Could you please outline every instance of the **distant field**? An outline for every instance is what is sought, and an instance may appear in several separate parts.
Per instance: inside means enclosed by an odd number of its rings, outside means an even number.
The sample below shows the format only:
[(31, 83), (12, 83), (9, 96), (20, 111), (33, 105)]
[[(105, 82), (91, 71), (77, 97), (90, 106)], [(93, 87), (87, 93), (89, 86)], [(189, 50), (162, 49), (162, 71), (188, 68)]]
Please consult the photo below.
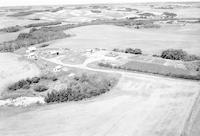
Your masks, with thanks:
[(57, 48), (71, 48), (78, 49), (85, 48), (83, 49), (92, 48), (106, 48), (110, 49), (117, 48), (124, 48), (129, 47), (142, 49), (144, 53), (154, 54), (168, 48), (183, 49), (189, 53), (196, 54), (200, 54), (200, 45), (199, 47), (200, 40), (199, 36), (200, 30), (200, 24), (193, 24), (185, 26), (164, 26), (160, 29), (139, 29), (139, 30), (109, 25), (102, 25), (86, 26), (72, 29), (65, 32), (67, 33), (71, 33), (77, 36), (66, 39), (59, 40), (53, 43), (48, 47)]
[(11, 53), (0, 53), (0, 94), (2, 93), (6, 86), (7, 85), (9, 84), (28, 77), (33, 77), (39, 74), (40, 74), (40, 70), (33, 64), (31, 64), (28, 62), (21, 60), (19, 60), (19, 56)]
[(28, 28), (29, 29), (25, 29), (21, 31), (12, 33), (1, 33), (0, 36), (0, 43), (2, 43), (8, 41), (15, 40), (18, 36), (20, 33), (28, 33), (30, 29)]
[(20, 18), (14, 18), (10, 17), (0, 16), (0, 30), (2, 28), (6, 28), (7, 27), (19, 25), (22, 26), (27, 25), (33, 23), (46, 22), (43, 20), (31, 20)]

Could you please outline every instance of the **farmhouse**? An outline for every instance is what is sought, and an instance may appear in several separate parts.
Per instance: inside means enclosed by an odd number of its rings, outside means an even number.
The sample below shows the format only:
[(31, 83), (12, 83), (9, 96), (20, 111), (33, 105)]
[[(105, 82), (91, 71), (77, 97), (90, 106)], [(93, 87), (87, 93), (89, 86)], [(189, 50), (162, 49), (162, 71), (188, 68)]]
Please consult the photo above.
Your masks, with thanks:
[(95, 51), (92, 49), (86, 49), (85, 52), (93, 53)]

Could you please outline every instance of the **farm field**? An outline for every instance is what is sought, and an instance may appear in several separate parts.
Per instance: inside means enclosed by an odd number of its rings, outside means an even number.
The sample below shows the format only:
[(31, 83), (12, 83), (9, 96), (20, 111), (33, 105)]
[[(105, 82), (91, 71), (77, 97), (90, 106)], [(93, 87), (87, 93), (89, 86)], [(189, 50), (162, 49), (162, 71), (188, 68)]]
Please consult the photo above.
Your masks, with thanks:
[(1, 21), (0, 22), (0, 29), (3, 28), (14, 26), (19, 25), (23, 26), (24, 25), (30, 24), (33, 23), (44, 22), (46, 21), (42, 21), (38, 20), (40, 21), (29, 20), (21, 18), (14, 18), (10, 17), (0, 16)]
[[(26, 29), (19, 32), (11, 33), (0, 33), (0, 43), (2, 43), (8, 41), (15, 40), (18, 36), (19, 34), (23, 32), (24, 33), (30, 32), (29, 31), (30, 29)], [(0, 46), (1, 46), (1, 45), (0, 44)]]
[(114, 4), (63, 5), (43, 6), (0, 7), (0, 136), (97, 136), (199, 136), (200, 132), (200, 22), (200, 3), (191, 2), (167, 3), (159, 3)]
[[(1, 117), (0, 127), (2, 135), (9, 136), (14, 135), (27, 134), (31, 136), (38, 135), (38, 130), (41, 135), (67, 135), (76, 136), (81, 135), (85, 136), (92, 135), (120, 135), (124, 134), (129, 135), (135, 134), (136, 136), (145, 135), (153, 136), (158, 135), (168, 136), (167, 135), (179, 136), (183, 131), (184, 126), (190, 114), (192, 106), (199, 94), (199, 83), (170, 79), (166, 79), (144, 75), (132, 74), (134, 75), (124, 75), (117, 86), (110, 92), (97, 98), (92, 99), (85, 101), (51, 105), (44, 106), (37, 109), (33, 109), (16, 115), (11, 115), (5, 118)], [(17, 124), (19, 125), (12, 125)]]
[[(66, 31), (66, 33), (71, 33), (77, 36), (60, 40), (52, 43), (49, 47), (56, 48), (54, 47), (62, 48), (85, 49), (97, 47), (95, 48), (104, 48), (108, 49), (119, 48), (125, 48), (129, 47), (142, 49), (146, 53), (151, 54), (158, 53), (165, 49), (172, 48), (177, 49), (181, 49), (185, 50), (190, 53), (196, 54), (200, 54), (200, 48), (199, 44), (200, 40), (199, 37), (200, 29), (200, 25), (188, 26), (187, 25), (188, 29), (181, 28), (181, 26), (177, 26), (174, 30), (173, 26), (170, 30), (170, 26), (165, 26), (169, 28), (151, 29), (144, 29), (138, 30), (136, 29), (132, 30), (128, 28), (121, 27), (108, 25), (96, 25), (92, 26), (88, 26), (71, 29)], [(184, 33), (180, 32), (184, 30)]]

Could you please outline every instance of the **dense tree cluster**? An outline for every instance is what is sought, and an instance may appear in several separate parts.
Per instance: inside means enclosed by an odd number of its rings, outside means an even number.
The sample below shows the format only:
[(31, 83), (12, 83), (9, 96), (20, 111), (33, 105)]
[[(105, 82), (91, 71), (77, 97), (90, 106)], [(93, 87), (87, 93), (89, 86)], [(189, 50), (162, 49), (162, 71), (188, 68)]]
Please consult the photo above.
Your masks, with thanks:
[(184, 56), (187, 56), (187, 53), (184, 51), (180, 49), (177, 50), (173, 49), (166, 49), (168, 50), (164, 50), (161, 55), (162, 58), (174, 60), (182, 60), (186, 57)]
[(14, 26), (13, 26), (5, 28), (0, 29), (0, 32), (6, 32), (10, 33), (19, 31), (24, 27), (22, 27), (18, 25)]
[[(57, 76), (56, 76), (53, 74), (44, 74), (46, 75), (42, 75), (41, 77), (36, 77), (24, 79), (17, 82), (8, 86), (8, 90), (13, 91), (15, 91), (21, 89), (28, 89), (32, 86), (30, 85), (37, 85), (41, 80), (56, 81), (58, 80)], [(41, 85), (39, 85), (35, 87), (34, 90), (38, 92), (46, 91), (45, 90), (45, 88), (49, 88), (48, 87)]]
[(142, 50), (137, 48), (133, 49), (135, 48), (126, 48), (125, 50), (116, 48), (114, 48), (113, 51), (118, 52), (128, 53), (133, 54), (142, 54)]
[(27, 78), (25, 81), (24, 79), (17, 82), (9, 86), (8, 85), (8, 90), (15, 91), (19, 89), (29, 89), (31, 84), (36, 83), (37, 83), (41, 80), (39, 79), (41, 78), (35, 77), (31, 78)]
[(128, 48), (126, 50), (125, 48), (125, 53), (136, 54), (142, 54), (142, 53), (141, 49), (137, 49), (136, 47), (136, 49)]
[(77, 76), (72, 79), (69, 83), (67, 88), (64, 88), (60, 90), (56, 90), (49, 93), (47, 95), (45, 98), (46, 103), (57, 102), (76, 101), (81, 100), (87, 98), (91, 98), (91, 97), (99, 95), (105, 93), (111, 89), (114, 85), (116, 83), (116, 79), (112, 78), (105, 77), (97, 75), (93, 75), (82, 74), (81, 76)]
[(34, 87), (34, 90), (37, 92), (43, 92), (49, 89), (47, 86), (43, 85), (38, 85)]
[(67, 35), (62, 31), (53, 30), (48, 28), (43, 27), (39, 29), (33, 28), (31, 29), (29, 33), (20, 33), (16, 40), (6, 42), (5, 41), (1, 47), (0, 45), (0, 51), (7, 52), (12, 52), (23, 47), (27, 47), (32, 45), (41, 43), (46, 42), (53, 40), (60, 39), (71, 36), (69, 35)]
[(191, 55), (187, 53), (188, 52), (181, 50), (183, 49), (166, 49), (168, 50), (164, 50), (161, 54), (161, 57), (165, 59), (178, 60), (191, 61), (196, 60), (200, 60), (200, 57), (195, 55)]

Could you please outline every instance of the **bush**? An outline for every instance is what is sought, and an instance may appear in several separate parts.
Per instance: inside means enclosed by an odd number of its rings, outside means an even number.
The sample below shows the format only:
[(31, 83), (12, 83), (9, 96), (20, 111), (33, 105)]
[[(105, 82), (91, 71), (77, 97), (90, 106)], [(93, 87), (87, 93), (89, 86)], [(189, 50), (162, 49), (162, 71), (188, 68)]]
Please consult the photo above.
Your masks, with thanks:
[(32, 84), (32, 79), (28, 78), (25, 80), (30, 84)]
[(162, 14), (168, 18), (173, 18), (177, 16), (177, 14), (168, 12), (165, 12)]
[(35, 27), (50, 26), (51, 25), (58, 25), (62, 23), (63, 22), (56, 21), (54, 22), (48, 22), (36, 23), (30, 24), (25, 26), (26, 28)]
[(50, 74), (46, 74), (41, 77), (43, 79), (48, 80), (57, 81), (58, 79), (56, 75), (49, 73)]
[(20, 88), (16, 82), (15, 84), (8, 86), (8, 90), (14, 91), (20, 89)]
[(16, 25), (17, 26), (13, 26), (5, 28), (0, 29), (0, 33), (1, 31), (4, 32), (8, 32), (9, 33), (16, 32), (20, 31), (23, 27)]
[(24, 84), (22, 88), (25, 89), (29, 89), (30, 88), (30, 84), (25, 84), (25, 86)]
[(189, 55), (185, 56), (184, 60), (187, 61), (189, 61), (200, 60), (200, 56), (192, 55)]
[(142, 54), (142, 53), (141, 49), (137, 49), (136, 47), (136, 49), (128, 48), (125, 50), (125, 53), (136, 54)]
[(151, 56), (156, 57), (162, 57), (160, 55), (154, 54)]
[(45, 100), (47, 103), (54, 102), (59, 102), (74, 101), (72, 100), (76, 101), (81, 100), (87, 97), (85, 96), (87, 95), (85, 95), (81, 93), (76, 91), (77, 92), (72, 91), (71, 89), (67, 88), (68, 89), (64, 89), (59, 91), (52, 91), (50, 94), (49, 92), (45, 98)]
[(121, 52), (133, 54), (142, 54), (142, 53), (141, 49), (137, 49), (136, 47), (136, 49), (130, 48), (128, 48), (124, 50), (116, 48), (114, 48), (113, 51), (117, 52)]
[(187, 55), (188, 54), (184, 51), (180, 49), (179, 50), (171, 49), (167, 49), (169, 50), (164, 50), (161, 55), (162, 58), (174, 60), (184, 60), (184, 59)]
[(39, 77), (34, 77), (31, 79), (31, 83), (39, 83), (40, 79)]
[(112, 68), (113, 66), (109, 63), (108, 62), (106, 63), (101, 62), (97, 64), (99, 65), (99, 66)]
[(113, 87), (116, 82), (117, 81), (113, 78), (109, 78), (111, 79), (102, 76), (92, 75), (82, 74), (81, 76), (77, 76), (69, 83), (67, 88), (66, 89), (62, 89), (58, 91), (53, 91), (47, 94), (46, 98), (45, 96), (45, 100), (47, 103), (56, 102), (61, 102), (72, 101), (76, 101), (81, 100), (87, 98), (91, 98), (91, 97), (99, 95), (108, 91)]
[(49, 89), (47, 86), (43, 85), (39, 85), (37, 86), (33, 89), (37, 92), (43, 92)]
[(38, 30), (38, 29), (34, 27), (30, 29), (29, 33), (33, 33), (33, 32)]
[(118, 52), (126, 52), (124, 50), (116, 48), (114, 48), (113, 51)]
[(162, 58), (166, 59), (177, 60), (192, 61), (196, 60), (200, 60), (200, 57), (195, 55), (190, 55), (186, 53), (188, 52), (186, 52), (181, 49), (166, 49), (168, 50), (164, 50), (161, 55)]
[(91, 10), (92, 13), (101, 13), (101, 11), (99, 10)]
[(43, 48), (49, 46), (49, 44), (43, 44), (38, 47)]
[(28, 81), (24, 80), (21, 80), (17, 82), (9, 86), (8, 85), (8, 90), (13, 90), (11, 91), (17, 90), (22, 88), (25, 89), (29, 89), (30, 87), (30, 83)]
[(20, 33), (17, 38), (17, 40), (22, 40), (27, 39), (32, 37), (33, 36), (29, 33)]
[(32, 78), (27, 78), (25, 81), (24, 79), (17, 82), (9, 86), (8, 85), (8, 90), (12, 90), (12, 91), (20, 89), (29, 89), (31, 84), (35, 83), (39, 83), (40, 79), (39, 77), (34, 77)]

